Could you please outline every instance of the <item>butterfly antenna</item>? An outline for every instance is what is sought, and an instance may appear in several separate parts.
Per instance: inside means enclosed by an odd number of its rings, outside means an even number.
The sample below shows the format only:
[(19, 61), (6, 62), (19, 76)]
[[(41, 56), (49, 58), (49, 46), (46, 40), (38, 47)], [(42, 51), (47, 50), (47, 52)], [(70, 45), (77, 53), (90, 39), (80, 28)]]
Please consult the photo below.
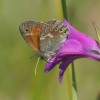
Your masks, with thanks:
[(36, 64), (35, 71), (35, 76), (36, 74), (39, 61), (41, 58), (42, 57), (39, 57)]
[(47, 60), (48, 63), (51, 58), (50, 56)]
[(52, 56), (47, 59), (47, 62), (51, 62), (53, 61), (49, 61), (55, 53), (53, 53)]

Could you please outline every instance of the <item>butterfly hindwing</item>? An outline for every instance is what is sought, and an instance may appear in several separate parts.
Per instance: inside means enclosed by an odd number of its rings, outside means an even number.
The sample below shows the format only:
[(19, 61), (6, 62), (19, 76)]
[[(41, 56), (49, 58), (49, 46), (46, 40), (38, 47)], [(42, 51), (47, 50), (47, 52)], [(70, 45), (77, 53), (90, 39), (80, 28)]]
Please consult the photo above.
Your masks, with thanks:
[(49, 21), (48, 20), (47, 25), (44, 30), (44, 32), (43, 30), (40, 34), (40, 50), (44, 56), (48, 56), (48, 57), (54, 54), (58, 49), (61, 44), (61, 43), (65, 41), (67, 36), (69, 32), (69, 30), (66, 25), (63, 24), (63, 22), (59, 22), (58, 20), (52, 20), (54, 21)]

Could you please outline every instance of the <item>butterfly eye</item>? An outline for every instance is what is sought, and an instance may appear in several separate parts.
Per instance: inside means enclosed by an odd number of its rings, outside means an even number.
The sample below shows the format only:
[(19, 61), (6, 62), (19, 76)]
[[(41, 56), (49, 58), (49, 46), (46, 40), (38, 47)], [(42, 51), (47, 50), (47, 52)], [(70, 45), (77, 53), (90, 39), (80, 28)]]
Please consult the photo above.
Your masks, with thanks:
[(56, 31), (58, 31), (57, 27), (55, 30)]
[(63, 32), (63, 30), (61, 29), (58, 31)]
[(64, 33), (65, 34), (69, 33), (69, 30), (65, 30)]
[(66, 32), (68, 31), (64, 31), (64, 34), (68, 33)]
[(40, 35), (44, 37), (45, 35), (44, 34)]
[(27, 28), (24, 30), (27, 32), (30, 30)]

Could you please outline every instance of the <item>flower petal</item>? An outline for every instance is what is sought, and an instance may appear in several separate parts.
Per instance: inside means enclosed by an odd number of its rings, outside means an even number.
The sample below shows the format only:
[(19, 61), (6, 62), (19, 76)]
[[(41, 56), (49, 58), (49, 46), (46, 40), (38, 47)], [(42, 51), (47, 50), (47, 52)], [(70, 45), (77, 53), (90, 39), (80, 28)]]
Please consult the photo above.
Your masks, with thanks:
[(69, 33), (68, 39), (74, 39), (80, 42), (84, 47), (84, 49), (89, 50), (96, 50), (96, 51), (100, 50), (100, 46), (97, 41), (86, 35), (81, 32), (80, 32), (73, 27), (64, 19), (64, 21), (62, 22), (64, 22), (66, 26), (68, 26), (70, 30), (70, 35)]
[(53, 68), (58, 64), (61, 62), (62, 58), (57, 58), (56, 55), (53, 57), (48, 61), (47, 61), (44, 71), (47, 72), (51, 70)]
[(72, 54), (70, 55), (75, 54), (84, 54), (84, 49), (81, 43), (74, 39), (69, 39), (63, 43), (60, 48), (58, 52), (59, 56), (64, 56), (69, 55)]
[(62, 83), (62, 81), (63, 75), (66, 69), (71, 62), (76, 59), (80, 57), (78, 56), (75, 57), (74, 55), (73, 57), (69, 56), (67, 57), (66, 58), (62, 63), (61, 62), (59, 69), (60, 67), (59, 78), (59, 82)]

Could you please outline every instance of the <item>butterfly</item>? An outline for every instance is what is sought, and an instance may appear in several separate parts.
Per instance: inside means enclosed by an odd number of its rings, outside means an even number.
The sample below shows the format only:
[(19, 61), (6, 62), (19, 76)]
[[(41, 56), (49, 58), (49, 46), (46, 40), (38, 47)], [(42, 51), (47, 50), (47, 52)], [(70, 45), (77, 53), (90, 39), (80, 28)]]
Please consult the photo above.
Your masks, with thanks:
[(53, 56), (58, 50), (61, 44), (65, 41), (67, 36), (68, 36), (69, 32), (70, 32), (68, 26), (67, 26), (62, 22), (58, 20), (52, 20), (45, 22), (29, 21), (23, 22), (20, 26), (19, 24), (19, 28), (20, 32), (24, 39), (30, 46), (33, 50), (38, 52), (38, 54), (39, 52), (41, 56), (45, 58), (49, 58)]

